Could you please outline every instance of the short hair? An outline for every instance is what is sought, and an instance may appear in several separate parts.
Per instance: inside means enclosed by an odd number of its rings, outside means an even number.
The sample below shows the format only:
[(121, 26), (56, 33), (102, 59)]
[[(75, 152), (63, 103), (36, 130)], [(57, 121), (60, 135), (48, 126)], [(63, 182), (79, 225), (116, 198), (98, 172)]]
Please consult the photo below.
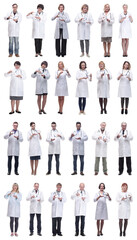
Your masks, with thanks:
[(21, 63), (19, 61), (15, 61), (14, 63), (14, 67), (16, 65), (21, 66)]
[(18, 6), (19, 5), (15, 3), (11, 5), (13, 6), (12, 7), (16, 5), (17, 8)]
[(31, 126), (36, 123), (34, 122), (30, 122), (30, 126)]
[(128, 9), (128, 5), (127, 4), (123, 4), (122, 8), (123, 7), (126, 6)]
[(110, 5), (109, 4), (105, 4), (104, 6), (104, 10), (106, 6), (108, 6), (110, 11)]
[(59, 10), (62, 5), (64, 11), (65, 7), (64, 4), (59, 4), (58, 9)]
[(62, 184), (61, 183), (57, 183), (56, 187), (57, 186), (63, 187), (62, 186)]
[(43, 10), (44, 10), (44, 5), (42, 4), (38, 4), (37, 7), (37, 9), (40, 8)]
[(126, 125), (127, 127), (127, 123), (126, 122), (122, 122), (121, 125), (122, 127), (122, 125)]
[(40, 184), (36, 182), (35, 184), (34, 182), (34, 187), (37, 183), (38, 186)]
[(81, 122), (76, 122), (76, 125), (80, 124), (81, 126)]
[(87, 67), (87, 65), (85, 61), (81, 61), (79, 65), (79, 68), (82, 69), (81, 65), (84, 64), (85, 64), (85, 70)]
[(128, 189), (128, 184), (126, 183), (124, 183), (120, 186), (122, 187), (126, 186)]
[(87, 4), (83, 4), (81, 8), (82, 11), (84, 7), (86, 7), (88, 11), (89, 7)]
[(52, 122), (51, 124), (55, 124), (56, 126), (56, 122)]
[(103, 185), (105, 190), (105, 185), (104, 183), (100, 183), (98, 188), (100, 189), (101, 185)]
[(13, 122), (13, 124), (17, 124), (18, 126), (18, 122), (14, 121), (16, 122)]
[(47, 61), (43, 61), (41, 64), (41, 66), (44, 65), (47, 67), (48, 67), (48, 62)]
[(99, 65), (102, 64), (104, 65), (104, 69), (105, 68), (105, 64), (102, 60), (101, 62), (100, 60)]
[(124, 70), (124, 66), (127, 62), (128, 66), (128, 70), (132, 69), (131, 68), (131, 65), (129, 61), (125, 61), (123, 64), (123, 68)]

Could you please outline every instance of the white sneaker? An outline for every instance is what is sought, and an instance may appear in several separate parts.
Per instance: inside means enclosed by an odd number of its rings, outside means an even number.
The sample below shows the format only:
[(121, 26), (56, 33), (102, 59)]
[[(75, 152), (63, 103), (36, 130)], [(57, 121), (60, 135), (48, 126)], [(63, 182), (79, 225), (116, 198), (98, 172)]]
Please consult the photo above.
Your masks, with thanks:
[(88, 54), (85, 55), (88, 57), (90, 57), (90, 55)]
[(84, 56), (84, 53), (83, 53), (79, 56), (82, 57)]

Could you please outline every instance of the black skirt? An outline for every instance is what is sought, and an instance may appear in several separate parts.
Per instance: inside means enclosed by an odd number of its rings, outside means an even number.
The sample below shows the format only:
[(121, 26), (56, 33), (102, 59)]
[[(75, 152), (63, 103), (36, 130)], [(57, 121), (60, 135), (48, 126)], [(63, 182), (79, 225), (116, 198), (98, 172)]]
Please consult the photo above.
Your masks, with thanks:
[(41, 158), (41, 156), (30, 156), (30, 160), (40, 160)]

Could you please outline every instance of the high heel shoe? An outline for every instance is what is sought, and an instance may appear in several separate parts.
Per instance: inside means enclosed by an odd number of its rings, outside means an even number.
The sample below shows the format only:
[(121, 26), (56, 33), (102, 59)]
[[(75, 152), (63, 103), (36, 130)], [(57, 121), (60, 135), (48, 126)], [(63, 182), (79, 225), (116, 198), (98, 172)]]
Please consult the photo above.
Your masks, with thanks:
[(107, 110), (105, 109), (104, 108), (104, 113), (107, 114)]
[(103, 110), (102, 108), (100, 113), (103, 114)]
[(122, 236), (122, 232), (120, 232), (120, 236)]
[(124, 114), (124, 109), (121, 109), (121, 114)]
[(126, 236), (126, 232), (124, 230), (123, 235), (124, 236)]

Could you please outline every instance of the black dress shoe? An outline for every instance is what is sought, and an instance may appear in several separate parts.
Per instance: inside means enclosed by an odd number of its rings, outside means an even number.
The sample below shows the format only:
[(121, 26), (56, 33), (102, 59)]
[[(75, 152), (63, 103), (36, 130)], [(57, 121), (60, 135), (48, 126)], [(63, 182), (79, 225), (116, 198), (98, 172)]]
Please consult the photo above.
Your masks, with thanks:
[(104, 108), (104, 113), (107, 114), (107, 110), (105, 109)]
[(56, 234), (54, 234), (51, 236), (56, 236)]
[(124, 114), (124, 109), (121, 109), (121, 114)]
[(19, 175), (19, 173), (17, 172), (15, 172), (15, 175)]
[(63, 236), (62, 233), (58, 233), (58, 236)]
[(80, 233), (75, 233), (75, 236), (78, 236), (79, 234)]
[(83, 176), (85, 174), (83, 172), (79, 172), (81, 173), (79, 174)]
[(81, 233), (81, 236), (87, 236), (83, 233)]
[(129, 173), (127, 174), (131, 175), (133, 174)]
[(61, 173), (59, 172), (55, 173), (58, 175), (61, 175)]
[(15, 111), (13, 111), (9, 112), (10, 115), (15, 113), (13, 112)]
[(46, 174), (46, 175), (50, 175), (51, 173), (49, 170)]
[(103, 114), (103, 110), (102, 108), (100, 113)]
[(42, 236), (42, 234), (41, 233), (37, 233), (38, 236)]
[(125, 114), (128, 114), (128, 109), (125, 109)]
[(30, 233), (29, 236), (33, 236), (33, 233)]
[(77, 175), (77, 172), (74, 172), (70, 175)]
[(10, 171), (9, 173), (8, 171), (7, 175), (11, 175)]
[(123, 174), (119, 172), (118, 176), (119, 175), (121, 175)]

